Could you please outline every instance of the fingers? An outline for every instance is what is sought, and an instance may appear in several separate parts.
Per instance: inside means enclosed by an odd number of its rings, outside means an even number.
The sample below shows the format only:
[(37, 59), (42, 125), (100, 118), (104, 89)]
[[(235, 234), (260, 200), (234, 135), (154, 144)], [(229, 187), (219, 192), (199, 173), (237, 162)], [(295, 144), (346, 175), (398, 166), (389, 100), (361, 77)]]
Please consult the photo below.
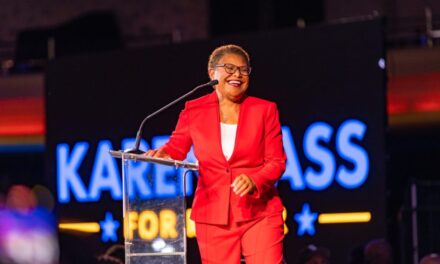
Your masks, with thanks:
[(171, 159), (171, 156), (169, 155), (164, 151), (160, 149), (154, 149), (152, 150), (145, 151), (147, 152), (143, 155), (146, 155), (148, 157), (163, 158), (167, 159)]
[(243, 196), (253, 191), (255, 187), (255, 185), (251, 178), (244, 174), (242, 174), (235, 178), (235, 179), (231, 186), (233, 189), (234, 193), (240, 196)]
[(145, 153), (144, 154), (144, 155), (150, 157), (154, 157), (157, 151), (156, 149), (152, 150), (145, 151), (147, 152)]

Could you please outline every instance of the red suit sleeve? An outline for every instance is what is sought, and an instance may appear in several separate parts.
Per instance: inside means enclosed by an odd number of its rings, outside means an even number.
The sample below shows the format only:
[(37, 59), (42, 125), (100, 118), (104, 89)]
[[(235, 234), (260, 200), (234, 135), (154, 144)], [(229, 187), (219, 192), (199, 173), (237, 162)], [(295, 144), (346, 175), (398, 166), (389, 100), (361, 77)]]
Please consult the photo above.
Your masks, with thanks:
[(285, 170), (286, 158), (283, 147), (281, 130), (278, 111), (275, 103), (272, 103), (265, 114), (264, 133), (264, 163), (262, 169), (256, 173), (248, 176), (255, 182), (256, 190), (251, 196), (258, 199), (262, 193), (272, 188), (277, 180), (281, 177)]
[(179, 160), (184, 160), (192, 145), (192, 141), (189, 130), (189, 121), (187, 105), (184, 110), (180, 113), (178, 121), (174, 131), (172, 133), (168, 142), (160, 148), (168, 154), (174, 159)]

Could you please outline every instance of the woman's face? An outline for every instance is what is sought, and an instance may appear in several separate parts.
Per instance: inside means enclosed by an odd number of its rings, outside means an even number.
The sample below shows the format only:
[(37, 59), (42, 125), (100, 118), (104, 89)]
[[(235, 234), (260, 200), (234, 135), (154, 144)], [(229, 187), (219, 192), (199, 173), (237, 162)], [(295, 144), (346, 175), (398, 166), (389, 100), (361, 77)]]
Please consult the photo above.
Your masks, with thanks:
[[(241, 56), (236, 54), (230, 53), (231, 54), (226, 54), (218, 61), (216, 65), (221, 65), (214, 68), (209, 68), (209, 75), (212, 80), (218, 80), (218, 83), (215, 87), (218, 96), (220, 101), (227, 100), (237, 103), (241, 101), (248, 87), (249, 83), (249, 75), (242, 74), (244, 70), (248, 68), (247, 61)], [(231, 68), (233, 70), (235, 65), (235, 72), (229, 74), (227, 71), (231, 72)]]

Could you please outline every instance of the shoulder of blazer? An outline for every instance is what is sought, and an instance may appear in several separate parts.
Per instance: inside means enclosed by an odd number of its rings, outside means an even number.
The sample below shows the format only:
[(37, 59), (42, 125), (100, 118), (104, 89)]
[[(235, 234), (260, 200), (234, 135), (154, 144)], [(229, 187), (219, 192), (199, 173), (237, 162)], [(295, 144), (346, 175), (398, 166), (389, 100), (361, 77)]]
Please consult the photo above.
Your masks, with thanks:
[(216, 94), (214, 90), (212, 93), (208, 94), (192, 100), (188, 101), (187, 102), (185, 108), (188, 110), (195, 110), (197, 109), (215, 106), (218, 104), (217, 94)]
[[(203, 109), (209, 107), (216, 107), (218, 104), (218, 100), (217, 95), (215, 91), (213, 91), (213, 92), (204, 96), (191, 100), (186, 103), (186, 109), (189, 110), (197, 110)], [(248, 105), (248, 106), (252, 105), (256, 106), (256, 105), (264, 107), (268, 107), (271, 105), (275, 104), (274, 102), (256, 97), (251, 96), (247, 96), (243, 104)]]

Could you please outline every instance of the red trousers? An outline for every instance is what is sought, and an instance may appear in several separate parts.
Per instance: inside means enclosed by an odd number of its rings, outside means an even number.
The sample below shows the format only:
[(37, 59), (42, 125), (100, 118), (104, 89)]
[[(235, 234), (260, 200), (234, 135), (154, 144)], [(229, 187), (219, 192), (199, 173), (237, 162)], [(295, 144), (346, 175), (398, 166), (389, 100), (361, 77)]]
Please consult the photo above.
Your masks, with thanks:
[(239, 264), (242, 254), (247, 264), (278, 264), (282, 263), (283, 257), (284, 224), (281, 213), (273, 215), (238, 223), (230, 220), (228, 225), (216, 225), (200, 223), (196, 223), (196, 228), (197, 240), (202, 261), (203, 264)]

